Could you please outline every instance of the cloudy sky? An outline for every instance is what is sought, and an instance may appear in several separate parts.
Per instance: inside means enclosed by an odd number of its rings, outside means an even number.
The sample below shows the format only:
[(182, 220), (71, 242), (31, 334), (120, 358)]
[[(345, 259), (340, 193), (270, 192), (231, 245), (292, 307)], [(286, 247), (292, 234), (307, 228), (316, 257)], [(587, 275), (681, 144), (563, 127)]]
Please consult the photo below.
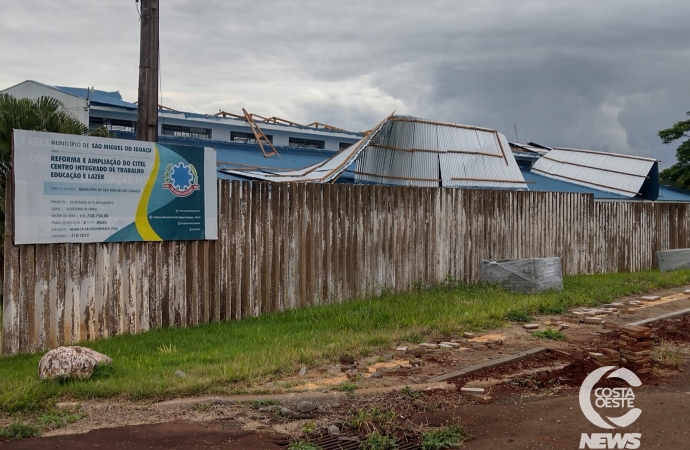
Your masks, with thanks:
[[(302, 0), (298, 1), (258, 0), (164, 0), (160, 8), (162, 103), (173, 108), (203, 113), (240, 112), (242, 107), (262, 115), (275, 115), (301, 123), (319, 121), (354, 130), (368, 129), (392, 111), (445, 121), (496, 128), (514, 140), (513, 124), (517, 124), (520, 141), (654, 156), (662, 160), (662, 168), (675, 162), (675, 146), (663, 146), (655, 133), (684, 118), (690, 107), (690, 3), (686, 0), (479, 0)], [(126, 100), (136, 101), (138, 76), (139, 18), (134, 0), (3, 0), (0, 18), (0, 90), (27, 79), (54, 85), (81, 86), (120, 91)]]

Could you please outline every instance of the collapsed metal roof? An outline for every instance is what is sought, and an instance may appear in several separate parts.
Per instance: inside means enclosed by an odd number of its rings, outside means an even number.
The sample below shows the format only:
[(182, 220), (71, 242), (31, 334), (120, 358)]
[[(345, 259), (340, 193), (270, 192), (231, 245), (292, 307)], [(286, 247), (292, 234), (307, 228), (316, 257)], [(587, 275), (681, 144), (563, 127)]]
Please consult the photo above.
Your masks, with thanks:
[(532, 168), (532, 173), (621, 195), (628, 198), (639, 197), (650, 200), (657, 200), (659, 191), (658, 164), (657, 159), (587, 150), (563, 148), (555, 148), (535, 162)]
[(490, 129), (430, 121), (416, 117), (391, 115), (378, 125), (363, 139), (324, 162), (297, 171), (274, 171), (268, 170), (246, 171), (223, 169), (225, 173), (246, 178), (278, 182), (329, 182), (334, 180), (355, 160), (355, 182), (412, 186), (523, 189), (527, 186), (504, 135)]

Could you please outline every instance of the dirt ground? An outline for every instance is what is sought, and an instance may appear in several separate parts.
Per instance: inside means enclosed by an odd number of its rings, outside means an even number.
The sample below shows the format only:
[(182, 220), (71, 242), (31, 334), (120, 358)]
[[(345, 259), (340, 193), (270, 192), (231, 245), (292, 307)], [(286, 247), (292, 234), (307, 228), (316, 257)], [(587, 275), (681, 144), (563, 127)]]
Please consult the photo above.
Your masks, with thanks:
[[(365, 437), (366, 431), (346, 425), (359, 410), (395, 411), (394, 419), (383, 427), (397, 437), (402, 448), (419, 448), (421, 433), (451, 423), (465, 424), (474, 438), (462, 444), (467, 449), (509, 448), (524, 449), (538, 448), (559, 449), (578, 448), (581, 434), (604, 432), (588, 422), (579, 408), (578, 391), (585, 377), (598, 367), (587, 354), (604, 347), (616, 348), (619, 332), (596, 325), (565, 323), (568, 341), (547, 341), (533, 336), (520, 325), (484, 333), (475, 340), (452, 336), (430, 337), (427, 342), (456, 341), (460, 348), (443, 348), (403, 353), (394, 349), (356, 362), (367, 365), (368, 372), (348, 377), (337, 364), (319, 368), (311, 368), (304, 374), (257, 386), (264, 391), (288, 386), (316, 404), (315, 411), (301, 412), (295, 403), (274, 404), (255, 396), (254, 402), (188, 400), (176, 407), (152, 404), (110, 401), (87, 402), (74, 406), (86, 415), (81, 421), (34, 439), (0, 442), (0, 449), (96, 448), (103, 449), (192, 449), (197, 448), (232, 449), (285, 449), (290, 439), (303, 438), (307, 429), (312, 440), (326, 439), (323, 447), (357, 448), (357, 440)], [(619, 433), (642, 433), (641, 448), (688, 449), (690, 445), (690, 314), (650, 323), (656, 355), (670, 355), (670, 362), (654, 364), (652, 373), (639, 376), (644, 384), (635, 390), (635, 406), (643, 410), (640, 420)], [(663, 298), (636, 309), (633, 315), (623, 314), (607, 317), (607, 322), (627, 323), (689, 308), (690, 302), (683, 288), (654, 294)], [(414, 391), (403, 387), (414, 387), (454, 371), (518, 353), (537, 346), (548, 350), (533, 357), (447, 379), (455, 390)], [(358, 389), (398, 387), (395, 391), (380, 395), (346, 395), (318, 400), (309, 397), (310, 392), (333, 392), (345, 383), (355, 383)], [(492, 399), (492, 404), (483, 404), (459, 391), (463, 386), (483, 388)], [(540, 329), (561, 327), (560, 317), (539, 317)], [(340, 441), (328, 437), (326, 430), (335, 424), (341, 431)], [(624, 387), (620, 381), (608, 381), (597, 386)], [(394, 369), (409, 366), (411, 373), (402, 375)], [(382, 379), (371, 376), (379, 369), (387, 373)], [(0, 426), (11, 418), (0, 418)]]

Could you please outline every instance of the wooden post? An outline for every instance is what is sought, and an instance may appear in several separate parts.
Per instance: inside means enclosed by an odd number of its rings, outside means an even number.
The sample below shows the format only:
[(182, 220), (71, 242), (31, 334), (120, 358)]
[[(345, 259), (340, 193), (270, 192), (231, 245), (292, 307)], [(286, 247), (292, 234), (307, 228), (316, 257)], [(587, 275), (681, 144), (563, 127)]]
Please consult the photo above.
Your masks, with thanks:
[(158, 136), (158, 87), (159, 65), (159, 0), (141, 0), (140, 62), (139, 72), (138, 104), (136, 133), (137, 139), (142, 141), (157, 142)]

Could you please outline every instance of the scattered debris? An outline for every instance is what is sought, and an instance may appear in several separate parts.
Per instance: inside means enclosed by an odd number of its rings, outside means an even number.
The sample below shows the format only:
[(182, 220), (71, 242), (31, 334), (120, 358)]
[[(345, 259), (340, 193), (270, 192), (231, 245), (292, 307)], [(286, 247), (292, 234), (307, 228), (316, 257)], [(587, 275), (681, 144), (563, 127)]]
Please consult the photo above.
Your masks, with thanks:
[(485, 390), (484, 388), (468, 387), (462, 387), (461, 390), (462, 393), (467, 393), (484, 394)]
[(177, 377), (184, 378), (188, 378), (188, 375), (180, 370), (176, 370), (173, 375)]
[(527, 330), (532, 330), (540, 328), (538, 324), (530, 323), (531, 324), (527, 324), (523, 325), (523, 328)]

